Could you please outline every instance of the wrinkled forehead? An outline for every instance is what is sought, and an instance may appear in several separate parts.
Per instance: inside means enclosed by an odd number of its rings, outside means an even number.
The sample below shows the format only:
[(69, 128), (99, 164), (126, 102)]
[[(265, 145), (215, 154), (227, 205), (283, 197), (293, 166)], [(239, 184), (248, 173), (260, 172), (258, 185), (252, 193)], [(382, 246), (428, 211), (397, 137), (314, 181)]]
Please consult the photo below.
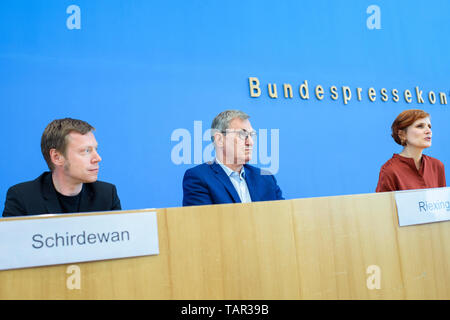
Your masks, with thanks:
[(253, 131), (253, 129), (249, 120), (247, 119), (243, 120), (239, 118), (234, 118), (234, 119), (230, 121), (228, 128), (229, 129), (238, 130)]

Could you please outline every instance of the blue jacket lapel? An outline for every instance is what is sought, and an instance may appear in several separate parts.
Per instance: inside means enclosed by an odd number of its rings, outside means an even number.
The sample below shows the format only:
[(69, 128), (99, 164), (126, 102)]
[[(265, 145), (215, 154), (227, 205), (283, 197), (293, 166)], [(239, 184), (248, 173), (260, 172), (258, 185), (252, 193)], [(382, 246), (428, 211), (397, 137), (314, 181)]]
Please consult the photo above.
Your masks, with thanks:
[(255, 175), (259, 174), (258, 168), (256, 172), (251, 168), (247, 165), (244, 165), (245, 173), (245, 178), (250, 195), (252, 201), (258, 201), (259, 199), (257, 195), (257, 183), (256, 179), (257, 177)]
[(240, 198), (230, 179), (220, 165), (215, 162), (214, 161), (211, 165), (212, 170), (215, 172), (216, 176), (221, 183), (225, 186), (225, 188), (229, 194), (232, 198), (234, 202), (239, 203), (241, 202)]

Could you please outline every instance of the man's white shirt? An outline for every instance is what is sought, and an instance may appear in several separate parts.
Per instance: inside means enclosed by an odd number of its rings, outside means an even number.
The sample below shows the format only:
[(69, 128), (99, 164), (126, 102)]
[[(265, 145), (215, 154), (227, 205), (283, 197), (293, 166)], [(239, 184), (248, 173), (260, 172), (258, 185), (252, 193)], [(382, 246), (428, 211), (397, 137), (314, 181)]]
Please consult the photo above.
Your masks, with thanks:
[(223, 169), (231, 181), (238, 194), (240, 198), (242, 203), (245, 203), (252, 202), (248, 188), (245, 178), (245, 170), (243, 166), (240, 172), (241, 173), (238, 173), (229, 168), (222, 163), (216, 158), (215, 160)]

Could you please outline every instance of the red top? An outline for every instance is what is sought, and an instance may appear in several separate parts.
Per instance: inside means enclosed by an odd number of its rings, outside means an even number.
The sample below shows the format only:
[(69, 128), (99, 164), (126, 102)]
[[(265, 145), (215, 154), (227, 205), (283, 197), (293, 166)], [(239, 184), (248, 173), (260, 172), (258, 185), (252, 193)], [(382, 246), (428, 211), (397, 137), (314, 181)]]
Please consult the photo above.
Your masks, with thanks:
[(446, 187), (445, 172), (443, 163), (437, 159), (424, 155), (423, 154), (419, 171), (415, 166), (414, 159), (401, 156), (398, 154), (394, 154), (392, 158), (385, 163), (381, 168), (376, 192), (382, 192), (402, 190), (419, 189), (442, 187)]

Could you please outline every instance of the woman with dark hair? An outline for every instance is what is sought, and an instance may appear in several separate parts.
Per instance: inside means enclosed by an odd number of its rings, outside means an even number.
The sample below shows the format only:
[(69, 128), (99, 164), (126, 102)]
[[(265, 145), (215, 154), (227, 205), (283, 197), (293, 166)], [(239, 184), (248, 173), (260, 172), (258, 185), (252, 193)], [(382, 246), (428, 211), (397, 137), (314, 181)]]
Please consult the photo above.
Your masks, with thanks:
[(398, 115), (392, 125), (392, 136), (396, 143), (404, 147), (401, 153), (396, 154), (381, 167), (376, 192), (381, 192), (401, 190), (420, 189), (442, 187), (446, 187), (445, 172), (443, 163), (439, 160), (423, 154), (423, 150), (431, 146), (432, 135), (431, 126), (430, 115), (422, 110), (413, 109), (404, 111)]

